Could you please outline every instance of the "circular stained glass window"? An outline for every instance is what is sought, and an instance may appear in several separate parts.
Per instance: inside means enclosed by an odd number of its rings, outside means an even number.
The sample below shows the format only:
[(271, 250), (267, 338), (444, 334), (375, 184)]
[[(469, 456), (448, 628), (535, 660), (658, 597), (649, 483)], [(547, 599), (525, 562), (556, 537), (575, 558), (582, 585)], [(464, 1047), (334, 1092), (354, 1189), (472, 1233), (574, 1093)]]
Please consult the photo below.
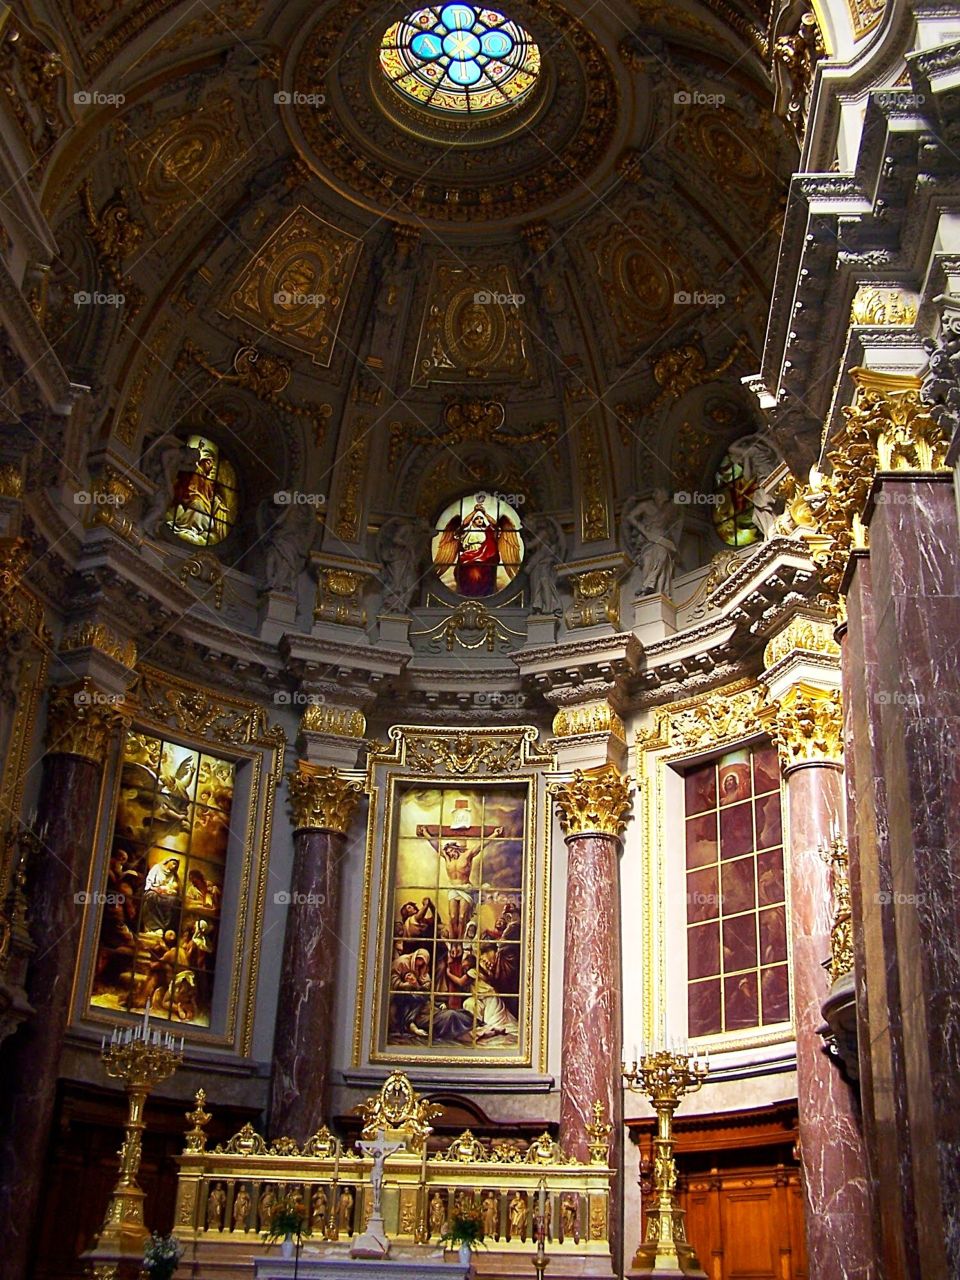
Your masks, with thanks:
[(534, 88), (540, 69), (540, 49), (526, 31), (499, 11), (462, 3), (418, 9), (388, 28), (381, 43), (380, 63), (383, 74), (399, 92), (417, 104), (445, 112), (474, 115), (491, 112), (520, 102)]

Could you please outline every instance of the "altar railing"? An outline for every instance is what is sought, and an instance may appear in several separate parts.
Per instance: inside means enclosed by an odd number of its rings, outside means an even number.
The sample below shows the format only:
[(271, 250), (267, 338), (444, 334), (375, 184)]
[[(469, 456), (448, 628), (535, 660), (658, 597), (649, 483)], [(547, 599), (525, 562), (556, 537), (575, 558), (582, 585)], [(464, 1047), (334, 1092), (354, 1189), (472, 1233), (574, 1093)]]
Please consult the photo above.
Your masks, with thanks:
[[(609, 1128), (597, 1103), (588, 1135), (591, 1161), (584, 1163), (569, 1158), (547, 1132), (530, 1144), (512, 1140), (482, 1141), (467, 1131), (440, 1152), (428, 1151), (429, 1123), (439, 1110), (420, 1100), (402, 1073), (393, 1073), (378, 1097), (363, 1105), (366, 1137), (383, 1128), (390, 1138), (402, 1138), (407, 1148), (388, 1157), (384, 1167), (382, 1209), (387, 1235), (399, 1244), (436, 1244), (452, 1212), (464, 1200), (480, 1207), (488, 1249), (507, 1253), (533, 1251), (542, 1188), (545, 1238), (552, 1255), (609, 1255), (610, 1184), (613, 1173), (608, 1164)], [(248, 1124), (224, 1146), (208, 1151), (203, 1128), (210, 1118), (199, 1095), (197, 1109), (188, 1116), (195, 1122), (181, 1156), (174, 1233), (185, 1244), (191, 1243), (209, 1257), (210, 1246), (227, 1245), (232, 1255), (245, 1252), (235, 1246), (259, 1244), (275, 1203), (292, 1194), (304, 1202), (313, 1242), (341, 1242), (346, 1250), (354, 1233), (363, 1232), (372, 1209), (371, 1158), (347, 1151), (325, 1126), (302, 1146), (285, 1137), (270, 1145)]]

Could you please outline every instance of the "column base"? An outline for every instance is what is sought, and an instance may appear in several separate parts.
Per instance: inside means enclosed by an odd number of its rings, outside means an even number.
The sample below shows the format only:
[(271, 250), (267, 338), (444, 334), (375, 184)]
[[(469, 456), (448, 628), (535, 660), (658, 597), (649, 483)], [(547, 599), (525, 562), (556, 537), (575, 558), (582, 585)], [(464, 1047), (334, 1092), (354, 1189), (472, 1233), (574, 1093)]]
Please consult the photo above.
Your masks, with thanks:
[(697, 1280), (708, 1280), (707, 1274), (702, 1268), (694, 1248), (686, 1239), (684, 1211), (662, 1201), (657, 1209), (651, 1210), (647, 1225), (648, 1239), (640, 1243), (628, 1273), (629, 1277), (693, 1277)]

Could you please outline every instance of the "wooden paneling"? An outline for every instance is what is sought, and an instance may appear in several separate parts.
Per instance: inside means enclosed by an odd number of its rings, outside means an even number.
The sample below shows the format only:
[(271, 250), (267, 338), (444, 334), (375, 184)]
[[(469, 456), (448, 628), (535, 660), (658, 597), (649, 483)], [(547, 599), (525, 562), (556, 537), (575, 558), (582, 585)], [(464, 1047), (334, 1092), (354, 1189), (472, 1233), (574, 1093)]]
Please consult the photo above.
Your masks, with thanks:
[[(710, 1280), (807, 1280), (807, 1264), (803, 1234), (803, 1198), (795, 1150), (796, 1110), (789, 1103), (775, 1107), (709, 1116), (679, 1117), (675, 1125), (680, 1202), (687, 1215), (687, 1233)], [(639, 1145), (647, 1168), (651, 1151), (652, 1122), (641, 1120), (627, 1122)]]

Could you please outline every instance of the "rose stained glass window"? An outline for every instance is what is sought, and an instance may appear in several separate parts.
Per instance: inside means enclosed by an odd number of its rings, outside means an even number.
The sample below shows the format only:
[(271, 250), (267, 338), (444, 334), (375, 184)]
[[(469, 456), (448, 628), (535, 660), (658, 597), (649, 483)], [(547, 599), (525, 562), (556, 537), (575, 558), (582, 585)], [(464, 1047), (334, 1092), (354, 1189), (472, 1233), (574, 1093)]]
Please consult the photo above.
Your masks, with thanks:
[(416, 10), (388, 28), (381, 42), (380, 63), (383, 74), (401, 94), (419, 105), (446, 112), (474, 115), (489, 112), (520, 102), (533, 89), (540, 71), (540, 51), (525, 29), (496, 10), (458, 3)]

